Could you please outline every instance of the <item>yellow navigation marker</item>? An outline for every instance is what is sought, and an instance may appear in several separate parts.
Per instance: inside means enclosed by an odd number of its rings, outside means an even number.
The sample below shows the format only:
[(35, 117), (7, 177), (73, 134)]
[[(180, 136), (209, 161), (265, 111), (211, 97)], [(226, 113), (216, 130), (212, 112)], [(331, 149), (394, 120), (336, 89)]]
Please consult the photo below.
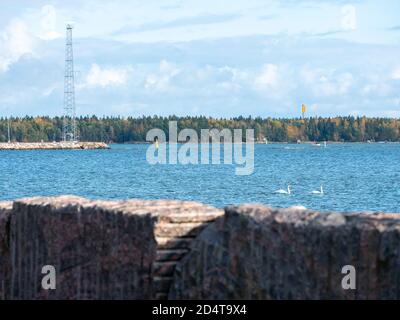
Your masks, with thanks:
[(302, 114), (303, 118), (304, 118), (306, 111), (306, 105), (304, 104), (302, 104)]

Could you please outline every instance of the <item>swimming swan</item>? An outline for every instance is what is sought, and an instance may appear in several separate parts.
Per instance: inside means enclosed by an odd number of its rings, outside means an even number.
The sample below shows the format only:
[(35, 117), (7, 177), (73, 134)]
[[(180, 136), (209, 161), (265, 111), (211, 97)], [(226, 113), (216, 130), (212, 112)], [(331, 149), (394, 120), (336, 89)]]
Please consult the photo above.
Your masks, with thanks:
[(282, 194), (286, 194), (290, 195), (291, 193), (290, 185), (288, 185), (287, 190), (282, 189), (275, 191), (275, 193)]
[(315, 194), (323, 195), (324, 193), (323, 187), (321, 186), (319, 191), (317, 190), (315, 190), (310, 193)]

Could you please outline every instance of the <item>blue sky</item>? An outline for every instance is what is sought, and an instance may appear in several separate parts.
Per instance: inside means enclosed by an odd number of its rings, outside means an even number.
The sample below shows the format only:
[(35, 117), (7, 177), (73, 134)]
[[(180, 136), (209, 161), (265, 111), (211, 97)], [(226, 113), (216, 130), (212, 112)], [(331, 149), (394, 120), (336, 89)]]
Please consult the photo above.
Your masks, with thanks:
[(82, 1), (2, 0), (0, 14), (0, 115), (62, 115), (65, 23), (74, 23), (74, 46), (77, 75), (76, 86), (77, 113), (82, 114), (133, 116), (160, 114), (197, 115), (224, 117), (243, 115), (285, 117), (299, 116), (301, 103), (308, 105), (308, 114), (313, 116), (358, 115), (400, 117), (400, 0), (357, 0), (351, 1), (329, 0), (244, 0), (162, 1), (90, 0)]

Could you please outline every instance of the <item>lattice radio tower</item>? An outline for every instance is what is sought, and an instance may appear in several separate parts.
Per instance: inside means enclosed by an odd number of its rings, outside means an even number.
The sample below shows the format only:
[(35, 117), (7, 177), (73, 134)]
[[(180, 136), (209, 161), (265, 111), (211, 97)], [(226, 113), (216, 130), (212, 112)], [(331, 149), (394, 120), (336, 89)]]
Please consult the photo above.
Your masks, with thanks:
[(73, 49), (72, 36), (72, 25), (68, 24), (66, 27), (66, 45), (65, 64), (64, 87), (64, 105), (63, 128), (63, 141), (74, 141), (78, 140), (76, 126), (76, 117), (75, 98), (74, 75)]

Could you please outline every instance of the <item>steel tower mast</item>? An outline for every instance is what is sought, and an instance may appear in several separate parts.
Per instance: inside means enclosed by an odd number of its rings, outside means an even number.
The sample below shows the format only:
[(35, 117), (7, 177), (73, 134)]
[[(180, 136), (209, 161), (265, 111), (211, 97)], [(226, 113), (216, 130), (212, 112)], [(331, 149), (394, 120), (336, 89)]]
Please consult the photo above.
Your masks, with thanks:
[(8, 124), (8, 143), (11, 143), (11, 139), (10, 126), (10, 118), (9, 117), (7, 118), (8, 122), (7, 120)]
[(66, 42), (65, 63), (64, 86), (64, 106), (63, 129), (63, 141), (75, 141), (78, 139), (76, 129), (76, 117), (75, 98), (74, 75), (73, 49), (72, 36), (72, 25), (68, 24), (66, 27)]

